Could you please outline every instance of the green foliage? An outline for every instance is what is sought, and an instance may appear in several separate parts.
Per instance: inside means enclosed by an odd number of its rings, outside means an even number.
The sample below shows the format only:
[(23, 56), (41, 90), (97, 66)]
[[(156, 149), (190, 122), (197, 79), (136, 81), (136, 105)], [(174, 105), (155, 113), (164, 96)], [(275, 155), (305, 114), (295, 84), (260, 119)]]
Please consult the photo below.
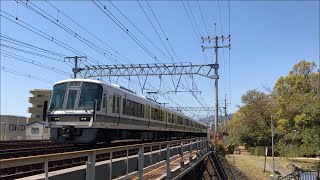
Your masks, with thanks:
[(251, 154), (257, 156), (264, 156), (265, 152), (265, 148), (267, 147), (255, 146), (257, 147), (249, 147), (248, 149)]
[(319, 73), (315, 71), (316, 67), (315, 63), (302, 60), (294, 66), (287, 76), (279, 78), (273, 88), (272, 92), (268, 94), (261, 92), (256, 89), (246, 92), (241, 99), (243, 104), (235, 114), (232, 120), (228, 125), (231, 144), (238, 144), (247, 143), (250, 147), (263, 146), (271, 146), (271, 139), (270, 116), (274, 116), (277, 150), (281, 155), (289, 157), (298, 156), (306, 156), (315, 155), (320, 149), (320, 77)]
[(227, 153), (227, 151), (223, 143), (219, 142), (216, 144), (216, 149), (217, 153), (223, 156), (225, 156)]

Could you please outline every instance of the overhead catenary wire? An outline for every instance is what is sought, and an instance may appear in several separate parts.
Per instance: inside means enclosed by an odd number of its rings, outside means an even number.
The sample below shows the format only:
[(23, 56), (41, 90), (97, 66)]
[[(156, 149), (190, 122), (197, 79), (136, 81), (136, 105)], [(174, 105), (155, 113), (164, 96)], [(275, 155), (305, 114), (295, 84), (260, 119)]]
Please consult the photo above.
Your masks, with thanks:
[(208, 29), (204, 20), (203, 14), (200, 6), (199, 0), (197, 0), (198, 7), (200, 12), (201, 18), (203, 23), (208, 37), (209, 37)]
[(52, 84), (53, 84), (53, 82), (49, 80), (45, 79), (35, 76), (20, 72), (10, 69), (7, 68), (3, 66), (0, 67), (1, 68), (1, 72), (2, 71), (13, 74), (24, 77), (40, 81), (45, 83)]
[(45, 64), (31, 60), (27, 58), (20, 56), (16, 54), (2, 49), (1, 52), (1, 53), (14, 60), (15, 60), (27, 63), (32, 64), (36, 66), (38, 66), (45, 69), (67, 76), (69, 76), (71, 75), (67, 72), (57, 69), (54, 67), (49, 66)]
[[(146, 1), (156, 21), (162, 32), (165, 37), (166, 40), (178, 61), (179, 62), (181, 62), (178, 57), (168, 38), (159, 21), (153, 10), (150, 5), (148, 1)], [(203, 105), (198, 99), (196, 95), (195, 95), (191, 89), (191, 88), (188, 87), (188, 83), (186, 88), (183, 84), (184, 88), (189, 89), (189, 90), (196, 100), (202, 105)], [(148, 18), (149, 21), (152, 25), (154, 27), (152, 23), (144, 10), (139, 1), (138, 2), (140, 6), (144, 12), (144, 13)], [(184, 78), (187, 84), (187, 81), (185, 77)], [(159, 33), (155, 30), (157, 33), (157, 34)], [(173, 57), (172, 60), (174, 61)], [(160, 39), (159, 35), (158, 36)], [(162, 43), (162, 40), (161, 41)]]
[(49, 50), (29, 44), (30, 43), (23, 42), (21, 41), (6, 35), (2, 34), (0, 36), (2, 41), (4, 41), (20, 46), (30, 49), (31, 49), (42, 52), (55, 56), (60, 57), (65, 57), (68, 56), (57, 52), (52, 52), (54, 51)]
[(168, 59), (170, 59), (155, 43), (151, 41), (149, 37), (138, 27), (137, 26), (136, 24), (131, 21), (133, 20), (129, 20), (131, 19), (123, 13), (116, 5), (113, 5), (115, 4), (111, 2), (113, 1), (108, 0), (111, 5), (127, 20), (130, 24), (138, 30), (138, 32), (140, 32), (148, 41), (149, 42), (165, 57)]
[(44, 55), (30, 51), (21, 49), (19, 48), (14, 47), (3, 44), (0, 44), (2, 47), (10, 49), (21, 52), (37, 56), (52, 60), (56, 61), (65, 62), (61, 59), (52, 57)]
[[(45, 0), (48, 4), (59, 12), (74, 23), (79, 27), (85, 31), (100, 42), (110, 49), (114, 52), (119, 56), (123, 58), (124, 59), (128, 60), (129, 62), (129, 59), (123, 56), (116, 50), (105, 42), (92, 33), (77, 22), (74, 20), (69, 16), (65, 13), (60, 10), (61, 9), (56, 8), (53, 4), (46, 0)], [(117, 57), (116, 54), (115, 56)], [(113, 55), (112, 53), (111, 55)]]
[[(86, 63), (92, 65), (90, 62), (98, 62), (98, 61), (77, 50), (63, 42), (44, 32), (27, 23), (21, 20), (22, 19), (13, 20), (8, 17), (9, 16), (13, 18), (15, 17), (6, 12), (2, 10), (0, 10), (2, 12), (1, 14), (1, 16), (10, 21), (28, 30), (33, 33), (58, 45), (74, 53), (78, 54), (82, 56), (86, 56), (89, 62)], [(8, 15), (6, 16), (3, 14), (5, 14)]]
[(152, 27), (155, 32), (156, 32), (157, 36), (166, 50), (169, 55), (171, 59), (170, 59), (173, 63), (174, 61), (174, 60), (166, 45), (164, 43), (157, 30), (147, 14), (139, 1), (140, 0), (137, 0), (138, 3), (144, 14), (148, 20)]
[[(97, 5), (93, 0), (94, 5), (95, 3), (97, 7), (98, 6), (101, 11), (102, 11), (110, 18), (111, 18), (114, 23), (116, 23), (117, 26), (121, 28), (124, 32), (132, 38), (136, 36), (133, 36), (130, 31), (116, 18), (115, 17), (110, 11), (106, 10), (109, 14), (106, 13), (103, 9), (103, 3), (102, 5), (100, 1), (98, 1), (102, 7), (99, 6), (100, 5)], [(155, 60), (159, 63), (161, 62), (156, 58), (152, 58)], [(135, 42), (137, 43), (136, 40)], [(140, 40), (139, 42), (141, 43)], [(130, 36), (131, 34), (132, 36)], [(114, 18), (116, 19), (113, 19)]]
[[(27, 4), (25, 4), (21, 2), (22, 5), (39, 15), (56, 25), (66, 32), (70, 34), (73, 37), (77, 39), (95, 51), (101, 54), (101, 55), (114, 62), (117, 63), (118, 60), (113, 58), (108, 51), (107, 51), (83, 37), (78, 33), (74, 31), (60, 21), (56, 21), (54, 17), (40, 8), (36, 5), (34, 3), (30, 2)], [(96, 63), (100, 63), (100, 61), (96, 61)], [(33, 7), (29, 6), (32, 5)]]
[(103, 5), (100, 1), (96, 1), (101, 5), (99, 6), (95, 1), (92, 0), (93, 3), (109, 18), (123, 31), (139, 46), (153, 59), (157, 61), (158, 61), (157, 57), (145, 46), (141, 43), (139, 39), (136, 38), (129, 30), (129, 29), (124, 26), (111, 12), (106, 9), (106, 12), (103, 8), (102, 9)]

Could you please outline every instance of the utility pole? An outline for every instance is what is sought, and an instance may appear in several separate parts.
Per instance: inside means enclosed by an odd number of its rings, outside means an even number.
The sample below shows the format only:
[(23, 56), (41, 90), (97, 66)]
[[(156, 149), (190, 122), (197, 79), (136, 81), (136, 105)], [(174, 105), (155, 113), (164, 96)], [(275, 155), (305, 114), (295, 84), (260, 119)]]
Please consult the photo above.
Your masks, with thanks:
[[(222, 36), (219, 36), (221, 37), (216, 36), (213, 38), (207, 37), (209, 38), (200, 38), (202, 39), (202, 43), (204, 43), (204, 41), (209, 41), (214, 40), (214, 46), (205, 46), (207, 47), (201, 46), (204, 52), (204, 49), (210, 49), (214, 48), (215, 52), (215, 64), (218, 64), (218, 48), (229, 48), (229, 50), (231, 46), (230, 43), (230, 35), (226, 37)], [(215, 106), (215, 119), (214, 136), (214, 142), (216, 145), (217, 141), (216, 137), (218, 133), (218, 107), (219, 109), (218, 102), (218, 81), (219, 77), (218, 73), (218, 69), (215, 69)], [(222, 42), (227, 39), (229, 40), (229, 44), (224, 46), (220, 46), (218, 45), (218, 41), (221, 40)], [(213, 123), (212, 124), (213, 126)]]
[(227, 145), (227, 104), (226, 93), (225, 95), (225, 104), (224, 108), (223, 106), (225, 115), (224, 126), (224, 133), (223, 134), (224, 144)]
[(84, 59), (87, 57), (83, 56), (76, 56), (72, 57), (66, 57), (64, 58), (69, 60), (72, 59), (74, 60), (74, 64), (75, 66), (72, 70), (74, 74), (74, 77), (72, 78), (77, 78), (77, 73), (81, 71), (80, 70), (78, 67), (78, 60), (81, 60), (83, 57)]
[(273, 116), (271, 116), (271, 124), (272, 138), (272, 155), (273, 167), (272, 165), (273, 169), (273, 179), (275, 179), (275, 171), (274, 156), (274, 129)]

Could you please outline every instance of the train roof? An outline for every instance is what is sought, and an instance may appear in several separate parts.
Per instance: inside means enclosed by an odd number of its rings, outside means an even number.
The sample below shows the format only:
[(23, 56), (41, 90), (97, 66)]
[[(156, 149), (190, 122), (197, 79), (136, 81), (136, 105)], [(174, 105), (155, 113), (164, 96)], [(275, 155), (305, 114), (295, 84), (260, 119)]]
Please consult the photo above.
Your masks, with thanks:
[(55, 83), (54, 84), (54, 85), (68, 82), (72, 81), (81, 82), (88, 82), (100, 84), (106, 85), (117, 89), (122, 91), (133, 95), (143, 99), (153, 104), (162, 108), (173, 112), (180, 113), (180, 115), (184, 116), (184, 118), (188, 118), (190, 120), (194, 121), (203, 125), (205, 126), (207, 125), (202, 122), (197, 120), (195, 120), (187, 116), (180, 112), (173, 109), (171, 109), (160, 104), (145, 97), (141, 95), (136, 94), (132, 91), (130, 89), (124, 88), (121, 86), (117, 84), (110, 83), (98, 80), (88, 79), (79, 78), (75, 79), (68, 79), (59, 81)]

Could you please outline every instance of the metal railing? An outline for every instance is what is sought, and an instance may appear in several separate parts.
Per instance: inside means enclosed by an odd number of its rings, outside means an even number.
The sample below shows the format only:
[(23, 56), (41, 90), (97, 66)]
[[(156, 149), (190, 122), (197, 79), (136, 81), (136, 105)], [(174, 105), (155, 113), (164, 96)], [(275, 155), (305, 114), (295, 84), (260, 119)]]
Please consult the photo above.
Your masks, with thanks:
[(320, 176), (318, 171), (306, 171), (298, 170), (300, 171), (296, 171), (289, 174), (283, 177), (279, 178), (279, 180), (320, 180)]
[[(110, 154), (109, 169), (109, 179), (112, 179), (112, 171), (113, 153), (121, 151), (126, 151), (126, 157), (125, 161), (126, 171), (126, 177), (129, 174), (128, 169), (129, 159), (135, 155), (129, 155), (129, 150), (139, 149), (138, 154), (138, 171), (137, 171), (139, 179), (143, 179), (144, 158), (145, 154), (145, 148), (150, 148), (149, 157), (152, 164), (152, 157), (154, 153), (152, 151), (152, 147), (159, 146), (158, 154), (161, 158), (161, 152), (166, 151), (166, 167), (167, 179), (171, 179), (170, 158), (174, 153), (175, 148), (177, 155), (180, 148), (179, 156), (181, 157), (180, 162), (182, 168), (184, 163), (183, 156), (185, 151), (190, 151), (190, 155), (189, 159), (192, 160), (192, 151), (196, 150), (198, 156), (202, 155), (209, 150), (209, 144), (206, 138), (194, 138), (190, 139), (185, 139), (141, 144), (113, 147), (89, 150), (78, 151), (43, 155), (33, 156), (0, 160), (0, 169), (22, 166), (43, 163), (44, 165), (44, 175), (46, 180), (48, 180), (49, 174), (49, 169), (48, 164), (49, 162), (83, 157), (87, 156), (88, 158), (86, 165), (86, 179), (89, 180), (95, 179), (95, 170), (96, 156), (102, 154)], [(167, 148), (162, 148), (165, 144)], [(175, 144), (177, 146), (172, 146)]]

